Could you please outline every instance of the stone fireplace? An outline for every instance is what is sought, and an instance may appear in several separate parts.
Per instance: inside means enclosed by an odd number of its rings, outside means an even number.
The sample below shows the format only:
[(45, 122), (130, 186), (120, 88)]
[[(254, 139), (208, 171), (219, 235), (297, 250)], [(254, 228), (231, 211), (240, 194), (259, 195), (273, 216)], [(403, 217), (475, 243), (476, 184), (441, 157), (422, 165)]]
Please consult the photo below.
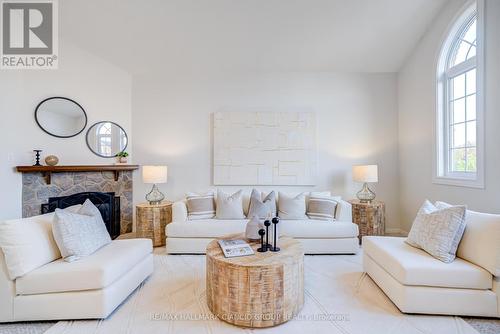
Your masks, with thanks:
[(41, 204), (45, 204), (50, 197), (57, 197), (70, 195), (83, 192), (114, 192), (116, 196), (120, 196), (121, 214), (121, 224), (120, 228), (121, 234), (132, 232), (133, 212), (132, 202), (133, 184), (132, 171), (121, 171), (119, 176), (115, 181), (116, 175), (113, 171), (96, 171), (94, 172), (60, 172), (52, 174), (50, 184), (47, 184), (47, 179), (41, 172), (23, 173), (22, 182), (22, 213), (24, 218), (41, 214)]

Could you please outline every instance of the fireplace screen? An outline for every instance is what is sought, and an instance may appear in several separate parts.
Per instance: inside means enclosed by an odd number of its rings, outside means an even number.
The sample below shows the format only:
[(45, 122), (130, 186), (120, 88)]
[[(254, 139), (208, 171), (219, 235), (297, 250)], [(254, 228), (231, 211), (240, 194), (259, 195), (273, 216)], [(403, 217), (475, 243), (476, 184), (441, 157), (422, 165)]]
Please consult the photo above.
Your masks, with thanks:
[(63, 209), (73, 205), (83, 204), (87, 198), (98, 208), (108, 231), (112, 239), (114, 239), (120, 235), (120, 196), (115, 196), (114, 192), (84, 192), (66, 196), (49, 198), (48, 203), (42, 204), (41, 208), (42, 214), (52, 212), (57, 208)]

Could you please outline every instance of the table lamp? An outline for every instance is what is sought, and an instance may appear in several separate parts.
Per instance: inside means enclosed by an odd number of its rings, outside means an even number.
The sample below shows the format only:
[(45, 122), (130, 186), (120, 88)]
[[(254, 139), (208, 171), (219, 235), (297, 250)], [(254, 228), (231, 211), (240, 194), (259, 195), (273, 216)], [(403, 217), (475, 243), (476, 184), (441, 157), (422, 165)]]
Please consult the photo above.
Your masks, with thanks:
[(143, 182), (147, 184), (153, 184), (152, 190), (145, 196), (150, 205), (156, 205), (160, 204), (165, 197), (163, 193), (158, 189), (157, 184), (167, 183), (167, 173), (168, 169), (167, 166), (143, 166), (142, 174)]
[(375, 199), (376, 195), (373, 191), (368, 188), (368, 183), (374, 183), (378, 182), (378, 165), (359, 165), (352, 167), (353, 181), (363, 183), (363, 187), (356, 195), (360, 202), (365, 203), (369, 203)]

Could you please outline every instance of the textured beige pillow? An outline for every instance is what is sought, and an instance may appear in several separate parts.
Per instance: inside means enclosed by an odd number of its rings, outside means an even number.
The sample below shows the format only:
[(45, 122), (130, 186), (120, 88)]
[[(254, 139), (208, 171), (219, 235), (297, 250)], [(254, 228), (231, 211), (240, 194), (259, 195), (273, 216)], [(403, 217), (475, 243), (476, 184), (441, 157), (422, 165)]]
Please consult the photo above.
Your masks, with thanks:
[(267, 196), (263, 193), (261, 193), (255, 189), (253, 189), (251, 194), (248, 214), (248, 218), (257, 217), (261, 219), (272, 217), (276, 216), (276, 203), (275, 192), (271, 191)]
[(206, 219), (210, 219), (215, 217), (215, 203), (214, 196), (213, 192), (209, 192), (205, 194), (188, 193), (186, 196), (188, 216), (188, 220)]
[(80, 259), (93, 253), (107, 244), (111, 243), (111, 239), (99, 211), (91, 201), (87, 199), (81, 208), (75, 213), (69, 212), (65, 210), (56, 209), (52, 226), (52, 230), (54, 238), (65, 261), (72, 262)]
[(338, 202), (333, 198), (329, 196), (310, 196), (307, 207), (307, 216), (311, 219), (332, 221), (335, 220), (335, 213)]
[(245, 217), (243, 209), (242, 189), (231, 195), (224, 192), (219, 189), (217, 193), (216, 218), (219, 219), (244, 219)]
[(418, 212), (406, 241), (410, 245), (424, 250), (436, 258), (446, 263), (452, 262), (455, 258), (457, 249), (465, 228), (465, 220), (466, 206), (454, 206), (439, 209), (427, 200), (426, 200)]

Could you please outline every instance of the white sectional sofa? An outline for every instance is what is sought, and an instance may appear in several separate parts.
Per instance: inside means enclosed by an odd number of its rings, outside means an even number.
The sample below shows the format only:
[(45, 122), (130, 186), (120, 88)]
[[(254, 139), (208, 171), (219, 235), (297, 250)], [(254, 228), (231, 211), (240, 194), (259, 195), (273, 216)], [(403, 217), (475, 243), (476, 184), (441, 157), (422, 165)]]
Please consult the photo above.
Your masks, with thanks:
[(15, 250), (19, 267), (27, 267), (46, 259), (45, 263), (19, 277), (11, 279), (4, 254), (0, 248), (0, 322), (43, 320), (106, 318), (124, 300), (153, 272), (152, 241), (148, 239), (115, 240), (91, 255), (74, 262), (66, 262), (61, 258), (51, 232), (52, 213), (34, 217), (4, 222), (0, 224), (10, 224), (13, 229), (3, 230), (4, 237), (3, 248), (11, 254)]
[(452, 263), (445, 263), (433, 257), (424, 251), (413, 247), (404, 242), (405, 238), (368, 236), (363, 238), (363, 254), (364, 270), (377, 284), (403, 313), (413, 313), (473, 316), (500, 317), (500, 215), (496, 215), (467, 211), (466, 218), (466, 229), (457, 251), (457, 257)]
[[(339, 199), (334, 222), (308, 219), (304, 220), (281, 220), (279, 224), (279, 234), (293, 237), (302, 242), (306, 254), (353, 254), (359, 251), (358, 226), (352, 222), (352, 209), (350, 203)], [(172, 209), (172, 222), (166, 226), (166, 249), (169, 254), (204, 254), (208, 243), (212, 240), (226, 235), (244, 232), (248, 219), (232, 220), (207, 219), (201, 220), (188, 220), (188, 214), (185, 199), (174, 203)], [(248, 209), (249, 197), (246, 193), (243, 197), (243, 208), (246, 216)]]

